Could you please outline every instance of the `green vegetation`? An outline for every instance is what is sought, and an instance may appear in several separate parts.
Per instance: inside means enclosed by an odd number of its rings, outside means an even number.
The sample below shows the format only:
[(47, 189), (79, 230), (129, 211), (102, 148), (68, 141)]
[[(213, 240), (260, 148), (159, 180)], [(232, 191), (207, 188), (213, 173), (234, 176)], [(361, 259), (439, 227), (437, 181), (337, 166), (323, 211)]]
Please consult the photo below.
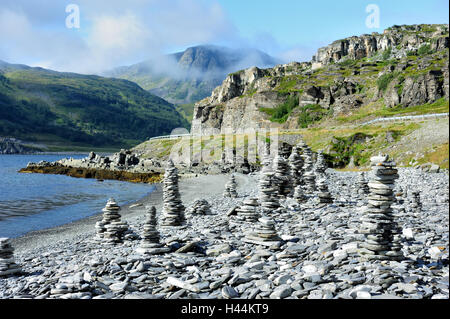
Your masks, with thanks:
[(335, 167), (344, 167), (348, 165), (353, 157), (355, 166), (359, 166), (364, 165), (370, 158), (370, 153), (364, 151), (366, 147), (365, 143), (367, 138), (368, 139), (372, 138), (372, 136), (359, 132), (347, 137), (333, 137), (330, 150), (326, 155), (326, 159)]
[(194, 109), (195, 105), (194, 103), (190, 103), (188, 104), (183, 104), (175, 105), (177, 111), (182, 115), (184, 119), (190, 123), (192, 122)]
[(385, 50), (382, 55), (382, 57), (383, 61), (387, 61), (390, 57), (392, 53), (392, 49), (390, 48), (386, 50)]
[(11, 136), (27, 140), (66, 146), (119, 148), (132, 146), (153, 136), (168, 134), (176, 127), (189, 127), (187, 123), (170, 103), (147, 92), (134, 83), (128, 81), (68, 73), (61, 73), (39, 68), (17, 67), (7, 65), (0, 77), (0, 136)]
[(432, 54), (434, 52), (431, 50), (431, 46), (428, 44), (424, 44), (426, 45), (423, 45), (419, 48), (417, 53), (418, 53), (419, 56), (428, 55), (428, 54)]
[(323, 108), (319, 105), (313, 104), (303, 106), (299, 114), (298, 119), (298, 123), (301, 128), (308, 128), (310, 124), (320, 121), (323, 117), (332, 112), (332, 110), (328, 110), (324, 108)]
[(282, 104), (274, 108), (260, 108), (260, 111), (264, 112), (269, 115), (271, 116), (269, 120), (273, 122), (284, 123), (285, 123), (288, 118), (293, 110), (299, 105), (299, 99), (297, 95), (290, 95), (285, 103)]
[(396, 71), (392, 73), (388, 73), (384, 74), (377, 79), (377, 85), (379, 90), (384, 91), (385, 91), (390, 83), (397, 75)]

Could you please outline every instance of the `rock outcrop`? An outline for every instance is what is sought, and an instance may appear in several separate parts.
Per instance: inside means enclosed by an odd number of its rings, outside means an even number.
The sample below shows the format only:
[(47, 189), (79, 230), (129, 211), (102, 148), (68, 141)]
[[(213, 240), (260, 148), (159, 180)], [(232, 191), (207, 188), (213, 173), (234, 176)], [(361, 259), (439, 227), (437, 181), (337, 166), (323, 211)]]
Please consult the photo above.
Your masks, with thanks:
[[(224, 81), (210, 96), (196, 103), (192, 123), (192, 132), (197, 135), (211, 128), (223, 134), (230, 129), (235, 132), (248, 128), (258, 129), (269, 128), (295, 129), (302, 125), (308, 126), (326, 116), (344, 115), (363, 106), (379, 101), (388, 107), (404, 106), (409, 107), (435, 102), (442, 98), (449, 99), (448, 70), (448, 25), (426, 25), (394, 26), (379, 34), (356, 36), (337, 41), (320, 49), (310, 62), (295, 62), (268, 69), (261, 69), (254, 67), (231, 74)], [(273, 109), (280, 109), (289, 99), (297, 101), (290, 112), (282, 111), (279, 118), (274, 117)], [(308, 120), (303, 124), (298, 118), (302, 116)]]

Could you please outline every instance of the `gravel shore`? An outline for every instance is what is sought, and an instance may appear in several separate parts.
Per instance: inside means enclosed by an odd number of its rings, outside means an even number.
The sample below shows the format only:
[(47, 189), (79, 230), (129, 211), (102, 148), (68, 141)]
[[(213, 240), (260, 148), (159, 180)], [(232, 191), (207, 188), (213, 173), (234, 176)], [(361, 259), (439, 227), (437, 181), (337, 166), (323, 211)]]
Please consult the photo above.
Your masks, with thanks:
[[(12, 240), (15, 251), (15, 260), (22, 267), (24, 274), (0, 279), (0, 298), (120, 299), (124, 298), (173, 299), (183, 298), (198, 299), (260, 298), (319, 299), (404, 299), (449, 299), (448, 237), (449, 233), (448, 173), (431, 174), (412, 169), (401, 169), (396, 185), (409, 192), (420, 191), (423, 210), (419, 213), (409, 210), (409, 201), (394, 206), (395, 215), (402, 230), (402, 252), (406, 258), (402, 261), (362, 261), (358, 253), (358, 245), (364, 239), (358, 232), (362, 210), (367, 201), (356, 192), (357, 173), (328, 170), (327, 182), (335, 203), (318, 206), (315, 195), (311, 195), (306, 203), (300, 205), (291, 199), (281, 201), (282, 207), (269, 216), (275, 221), (275, 228), (282, 241), (269, 247), (249, 243), (244, 240), (245, 234), (256, 225), (249, 223), (239, 223), (227, 213), (246, 198), (258, 196), (259, 173), (248, 175), (236, 174), (238, 198), (223, 198), (222, 193), (230, 175), (210, 175), (180, 180), (180, 194), (185, 207), (189, 207), (195, 199), (206, 199), (211, 207), (211, 214), (187, 216), (187, 224), (183, 227), (158, 227), (162, 242), (172, 249), (165, 255), (145, 256), (135, 253), (141, 240), (126, 240), (123, 244), (111, 245), (94, 242), (95, 222), (102, 218), (98, 215), (56, 228), (37, 232)], [(159, 184), (157, 190), (137, 203), (123, 207), (120, 213), (136, 234), (140, 235), (144, 222), (145, 205), (155, 205), (159, 217), (162, 209), (162, 192)]]

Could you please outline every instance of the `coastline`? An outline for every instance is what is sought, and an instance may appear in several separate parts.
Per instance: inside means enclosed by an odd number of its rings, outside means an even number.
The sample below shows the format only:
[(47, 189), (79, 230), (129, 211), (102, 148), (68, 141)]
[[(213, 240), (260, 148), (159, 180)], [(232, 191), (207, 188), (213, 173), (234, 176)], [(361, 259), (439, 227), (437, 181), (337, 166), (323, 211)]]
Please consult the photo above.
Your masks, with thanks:
[[(101, 219), (101, 211), (91, 216), (63, 225), (46, 229), (31, 232), (19, 237), (10, 239), (18, 254), (24, 254), (28, 251), (36, 249), (41, 249), (57, 242), (65, 240), (72, 241), (79, 237), (92, 236), (95, 234), (95, 223)], [(184, 205), (188, 204), (197, 198), (203, 193), (205, 189), (208, 189), (206, 196), (216, 195), (221, 193), (225, 184), (228, 180), (228, 175), (221, 174), (219, 175), (204, 175), (197, 177), (184, 176), (180, 181), (180, 192)], [(145, 197), (121, 207), (120, 213), (123, 219), (127, 221), (134, 221), (145, 214), (145, 206), (155, 206), (158, 212), (161, 212), (163, 203), (161, 183), (154, 183), (155, 190)], [(247, 183), (248, 179), (240, 175), (239, 181)]]

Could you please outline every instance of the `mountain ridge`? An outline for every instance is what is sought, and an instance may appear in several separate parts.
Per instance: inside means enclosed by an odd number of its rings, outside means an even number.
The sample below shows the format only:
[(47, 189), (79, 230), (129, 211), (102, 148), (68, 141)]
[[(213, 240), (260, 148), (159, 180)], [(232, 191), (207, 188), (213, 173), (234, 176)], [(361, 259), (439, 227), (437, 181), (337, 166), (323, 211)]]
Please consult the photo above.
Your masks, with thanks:
[[(209, 96), (213, 89), (221, 84), (228, 73), (254, 65), (262, 67), (274, 66), (280, 61), (259, 50), (253, 49), (234, 49), (222, 46), (212, 45), (191, 46), (185, 50), (154, 59), (147, 60), (130, 66), (123, 66), (104, 73), (105, 76), (127, 79), (135, 82), (148, 91), (165, 99), (174, 104), (187, 104), (195, 102)], [(156, 65), (161, 63), (163, 67)]]
[(176, 110), (172, 104), (144, 90), (135, 83), (120, 79), (109, 79), (95, 75), (87, 75), (49, 70), (43, 68), (9, 63), (1, 61), (0, 68), (0, 136), (7, 136), (42, 142), (55, 142), (74, 145), (128, 147), (145, 140), (149, 137), (164, 134), (169, 134), (173, 128), (188, 127), (188, 124)]

